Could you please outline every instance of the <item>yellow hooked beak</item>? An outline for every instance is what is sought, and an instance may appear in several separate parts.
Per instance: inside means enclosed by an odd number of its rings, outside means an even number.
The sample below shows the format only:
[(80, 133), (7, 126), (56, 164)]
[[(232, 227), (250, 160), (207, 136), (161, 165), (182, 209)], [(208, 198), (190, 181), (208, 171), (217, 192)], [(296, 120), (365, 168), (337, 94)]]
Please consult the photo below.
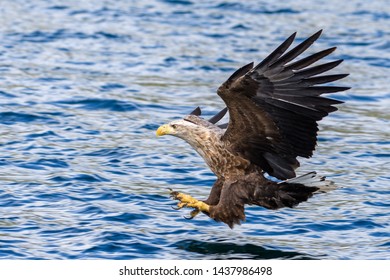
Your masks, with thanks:
[(157, 129), (156, 134), (157, 136), (161, 136), (165, 135), (170, 134), (172, 133), (172, 129), (170, 125), (166, 124), (161, 126)]

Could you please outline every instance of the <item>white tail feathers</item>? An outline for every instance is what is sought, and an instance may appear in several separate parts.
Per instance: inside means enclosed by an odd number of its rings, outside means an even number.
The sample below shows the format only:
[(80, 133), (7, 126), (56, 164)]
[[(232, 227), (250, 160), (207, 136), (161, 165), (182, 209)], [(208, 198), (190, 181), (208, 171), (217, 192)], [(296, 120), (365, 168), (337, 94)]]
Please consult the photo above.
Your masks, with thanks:
[(314, 187), (319, 188), (316, 192), (316, 193), (321, 192), (327, 192), (336, 189), (337, 187), (334, 183), (334, 182), (330, 180), (326, 180), (326, 177), (317, 175), (317, 173), (313, 171), (313, 172), (308, 173), (294, 178), (289, 179), (279, 183), (283, 183), (300, 184), (310, 187)]

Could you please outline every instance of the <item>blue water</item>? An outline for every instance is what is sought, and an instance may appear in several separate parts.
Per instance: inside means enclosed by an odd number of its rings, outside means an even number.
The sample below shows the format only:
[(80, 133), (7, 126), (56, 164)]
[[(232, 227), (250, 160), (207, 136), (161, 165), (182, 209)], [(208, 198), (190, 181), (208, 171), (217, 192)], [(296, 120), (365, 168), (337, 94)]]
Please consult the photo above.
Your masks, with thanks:
[[(39, 1), (7, 0), (1, 2), (0, 15), (0, 258), (9, 259), (250, 259), (390, 259), (390, 91), (389, 87), (390, 63), (390, 7), (386, 1), (303, 1), (194, 1), (190, 0), (140, 1)], [(189, 210), (174, 211), (168, 193), (168, 187), (185, 192), (199, 198), (206, 198), (214, 178), (201, 159), (187, 144), (176, 138), (155, 138), (155, 128), (188, 113), (199, 104), (207, 115), (215, 112), (224, 106), (214, 91), (235, 69), (251, 61), (259, 61), (291, 33), (298, 30), (298, 40), (302, 39), (322, 28), (325, 32), (312, 51), (338, 46), (334, 59), (345, 59), (338, 72), (352, 74), (338, 84), (352, 87), (351, 91), (331, 95), (346, 102), (340, 109), (322, 122), (317, 151), (312, 159), (301, 161), (300, 174), (315, 170), (337, 182), (342, 188), (327, 194), (319, 195), (296, 208), (271, 211), (256, 207), (247, 207), (247, 222), (233, 230), (202, 215), (191, 221), (183, 219)]]

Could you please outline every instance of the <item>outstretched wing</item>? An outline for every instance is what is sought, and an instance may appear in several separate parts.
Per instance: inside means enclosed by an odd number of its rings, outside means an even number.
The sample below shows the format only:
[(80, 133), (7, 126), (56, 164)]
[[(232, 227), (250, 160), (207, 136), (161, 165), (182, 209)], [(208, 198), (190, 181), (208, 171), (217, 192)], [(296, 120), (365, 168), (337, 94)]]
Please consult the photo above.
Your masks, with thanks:
[(346, 87), (324, 86), (320, 84), (336, 81), (347, 76), (349, 74), (327, 75), (318, 75), (330, 70), (340, 64), (343, 60), (338, 60), (314, 66), (311, 65), (333, 52), (335, 48), (327, 49), (293, 62), (292, 61), (312, 45), (315, 40), (319, 38), (322, 30), (316, 33), (292, 49), (287, 52), (294, 40), (296, 33), (293, 34), (274, 51), (253, 69), (253, 63), (248, 64), (235, 72), (218, 90), (218, 95), (224, 100), (230, 115), (227, 129), (222, 139), (232, 151), (246, 158), (274, 177), (281, 179), (291, 178), (295, 176), (295, 170), (299, 165), (296, 156), (310, 157), (315, 149), (318, 128), (317, 122), (338, 108), (332, 106), (343, 102), (321, 96), (322, 94), (342, 91), (350, 89)]

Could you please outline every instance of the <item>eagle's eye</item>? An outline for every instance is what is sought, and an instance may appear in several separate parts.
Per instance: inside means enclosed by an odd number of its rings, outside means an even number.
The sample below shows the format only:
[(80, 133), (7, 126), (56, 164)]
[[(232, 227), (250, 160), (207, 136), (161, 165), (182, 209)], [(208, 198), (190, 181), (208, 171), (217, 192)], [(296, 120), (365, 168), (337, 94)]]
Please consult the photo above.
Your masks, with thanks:
[(174, 129), (178, 128), (177, 127), (177, 125), (175, 124), (173, 124), (170, 126)]

